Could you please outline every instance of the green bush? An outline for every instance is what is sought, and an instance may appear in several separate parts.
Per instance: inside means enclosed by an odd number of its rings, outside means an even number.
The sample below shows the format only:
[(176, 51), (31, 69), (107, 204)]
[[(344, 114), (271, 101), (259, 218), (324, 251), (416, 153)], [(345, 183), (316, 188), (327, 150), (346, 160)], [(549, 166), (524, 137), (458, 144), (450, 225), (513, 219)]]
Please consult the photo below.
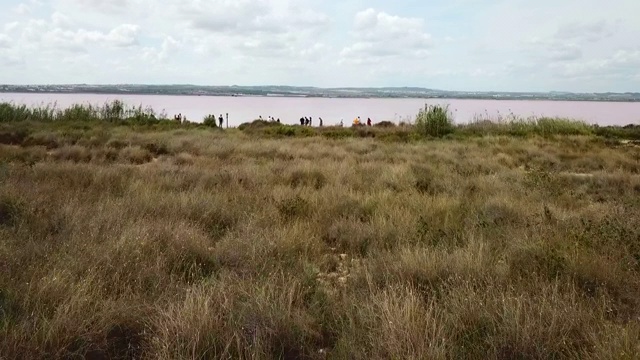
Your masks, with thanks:
[(18, 201), (13, 198), (6, 195), (0, 195), (0, 226), (10, 226), (14, 224), (22, 213), (22, 206)]
[(565, 119), (557, 118), (540, 118), (535, 123), (535, 128), (537, 133), (542, 136), (557, 135), (589, 135), (593, 133), (593, 130), (591, 126), (585, 122)]
[(396, 127), (396, 124), (390, 121), (382, 121), (373, 125), (375, 126), (373, 127), (391, 128)]
[(96, 110), (90, 105), (86, 106), (85, 105), (75, 104), (63, 110), (58, 111), (56, 115), (56, 121), (81, 121), (85, 122), (90, 121), (94, 121), (98, 119), (98, 115)]
[(288, 125), (279, 125), (277, 126), (271, 126), (265, 127), (260, 130), (263, 134), (273, 136), (280, 137), (284, 136), (289, 137), (308, 137), (316, 135), (315, 129), (309, 127), (305, 127)]
[(425, 105), (425, 108), (420, 110), (419, 114), (417, 116), (415, 125), (417, 132), (423, 136), (442, 137), (453, 132), (454, 130), (454, 126), (448, 106), (432, 105)]
[(218, 126), (217, 123), (217, 119), (215, 115), (211, 114), (209, 114), (204, 118), (203, 123), (206, 126), (210, 127), (214, 127), (214, 128)]
[(25, 105), (16, 105), (12, 103), (0, 103), (0, 123), (5, 122), (36, 121), (46, 122), (54, 119), (55, 113), (54, 108), (50, 106), (35, 108), (30, 108)]
[(253, 122), (247, 123), (242, 123), (238, 128), (243, 131), (245, 130), (260, 129), (267, 127), (276, 127), (281, 126), (281, 123), (274, 122), (270, 122), (265, 120), (257, 119), (259, 120), (254, 120)]
[(542, 136), (569, 135), (590, 135), (594, 133), (594, 127), (584, 122), (559, 118), (534, 118), (526, 119), (512, 118), (506, 121), (493, 121), (488, 119), (484, 119), (457, 126), (457, 133), (468, 136), (511, 136), (524, 137), (536, 135)]
[(332, 139), (336, 139), (353, 137), (354, 136), (354, 132), (350, 129), (348, 128), (344, 128), (336, 127), (334, 128), (329, 128), (326, 130), (322, 131), (322, 136)]
[(309, 215), (311, 207), (308, 201), (298, 195), (288, 198), (283, 200), (278, 203), (278, 208), (279, 212), (286, 220), (290, 220), (294, 218)]
[(125, 105), (122, 101), (118, 100), (114, 100), (113, 102), (109, 103), (107, 102), (99, 111), (101, 114), (101, 118), (108, 121), (116, 122), (124, 119), (126, 110)]
[(609, 126), (601, 127), (597, 125), (593, 126), (593, 132), (597, 135), (606, 138), (620, 138), (634, 140), (640, 140), (640, 125), (634, 125), (630, 124), (623, 127), (615, 126)]

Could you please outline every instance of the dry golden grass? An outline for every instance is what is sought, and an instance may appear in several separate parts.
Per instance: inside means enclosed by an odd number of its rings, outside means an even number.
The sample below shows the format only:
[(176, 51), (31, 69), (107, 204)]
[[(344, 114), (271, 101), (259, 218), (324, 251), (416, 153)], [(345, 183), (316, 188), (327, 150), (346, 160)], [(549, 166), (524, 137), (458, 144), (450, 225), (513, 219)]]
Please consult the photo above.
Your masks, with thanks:
[(197, 359), (229, 358), (272, 359), (640, 359), (640, 148), (604, 142), (592, 137), (527, 138), (494, 137), (398, 143), (369, 139), (263, 138), (236, 132), (221, 133), (202, 129), (134, 132), (118, 127), (75, 131), (74, 136), (43, 133), (21, 146), (0, 144), (0, 359), (90, 358)]

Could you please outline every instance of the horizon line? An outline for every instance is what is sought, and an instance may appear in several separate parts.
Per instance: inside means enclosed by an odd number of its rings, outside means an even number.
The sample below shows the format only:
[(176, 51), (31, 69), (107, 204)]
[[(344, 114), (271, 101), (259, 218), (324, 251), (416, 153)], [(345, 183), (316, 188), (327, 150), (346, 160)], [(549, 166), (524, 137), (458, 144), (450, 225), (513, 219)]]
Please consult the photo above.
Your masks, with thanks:
[(106, 83), (102, 84), (94, 83), (61, 83), (35, 84), (0, 84), (0, 86), (14, 86), (18, 87), (23, 86), (91, 86), (99, 87), (118, 86), (147, 86), (151, 87), (174, 86), (208, 87), (231, 88), (256, 87), (254, 88), (283, 87), (305, 89), (332, 90), (352, 89), (356, 90), (363, 89), (372, 89), (376, 90), (393, 89), (416, 89), (447, 93), (510, 93), (514, 94), (523, 93), (541, 94), (550, 93), (583, 94), (640, 94), (640, 90), (636, 91), (599, 91), (579, 92), (559, 90), (534, 91), (514, 90), (447, 90), (431, 88), (420, 86), (411, 86), (407, 85), (401, 86), (344, 86), (324, 87), (308, 85), (239, 85), (235, 84), (231, 85), (201, 85), (189, 83), (167, 83), (161, 84), (139, 83)]

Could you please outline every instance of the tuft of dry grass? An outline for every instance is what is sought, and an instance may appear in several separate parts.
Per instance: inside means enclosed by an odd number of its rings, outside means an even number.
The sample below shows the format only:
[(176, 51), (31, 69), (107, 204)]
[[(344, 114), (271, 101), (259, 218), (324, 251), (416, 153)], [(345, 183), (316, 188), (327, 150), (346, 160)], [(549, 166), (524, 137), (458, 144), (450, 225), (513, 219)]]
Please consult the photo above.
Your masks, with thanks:
[(240, 359), (497, 359), (640, 358), (640, 149), (583, 136), (537, 137), (492, 136), (434, 140), (388, 141), (381, 129), (354, 139), (333, 128), (316, 137), (214, 131), (195, 128), (152, 130), (118, 126), (80, 127), (57, 132), (53, 124), (31, 135), (4, 123), (0, 160), (0, 358)]

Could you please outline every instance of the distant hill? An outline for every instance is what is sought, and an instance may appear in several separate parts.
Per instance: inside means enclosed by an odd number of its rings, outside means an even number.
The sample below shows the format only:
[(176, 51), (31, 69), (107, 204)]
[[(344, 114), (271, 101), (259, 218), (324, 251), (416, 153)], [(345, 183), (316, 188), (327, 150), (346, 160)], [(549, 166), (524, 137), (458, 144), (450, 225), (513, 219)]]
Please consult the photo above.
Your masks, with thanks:
[(39, 93), (80, 93), (178, 95), (209, 96), (276, 96), (309, 97), (358, 98), (438, 98), (461, 99), (490, 99), (513, 100), (565, 100), (588, 101), (640, 101), (640, 93), (636, 92), (616, 93), (607, 92), (603, 93), (541, 92), (486, 92), (464, 91), (449, 91), (416, 87), (391, 87), (369, 88), (350, 87), (334, 88), (301, 87), (289, 86), (220, 86), (176, 85), (150, 85), (128, 84), (96, 85), (79, 84), (75, 85), (0, 85), (0, 92)]

